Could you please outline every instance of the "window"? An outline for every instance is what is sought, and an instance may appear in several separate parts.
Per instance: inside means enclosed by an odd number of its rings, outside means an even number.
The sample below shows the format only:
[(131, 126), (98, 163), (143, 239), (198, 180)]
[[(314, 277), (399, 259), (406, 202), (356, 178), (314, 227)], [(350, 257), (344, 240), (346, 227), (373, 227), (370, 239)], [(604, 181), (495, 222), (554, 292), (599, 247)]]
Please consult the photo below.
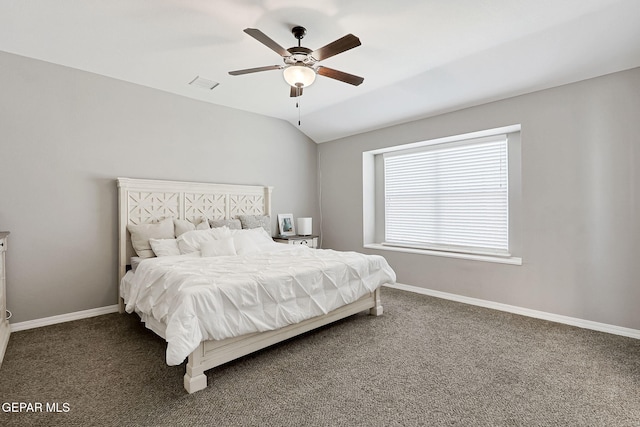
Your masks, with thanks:
[(520, 252), (521, 194), (520, 125), (506, 127), (368, 151), (363, 153), (363, 225), (364, 247), (369, 248), (516, 264), (521, 264)]
[(507, 139), (505, 135), (467, 141), (438, 144), (414, 150), (404, 150), (384, 154), (385, 244), (467, 252), (479, 252), (507, 255), (509, 250), (508, 233), (508, 172)]

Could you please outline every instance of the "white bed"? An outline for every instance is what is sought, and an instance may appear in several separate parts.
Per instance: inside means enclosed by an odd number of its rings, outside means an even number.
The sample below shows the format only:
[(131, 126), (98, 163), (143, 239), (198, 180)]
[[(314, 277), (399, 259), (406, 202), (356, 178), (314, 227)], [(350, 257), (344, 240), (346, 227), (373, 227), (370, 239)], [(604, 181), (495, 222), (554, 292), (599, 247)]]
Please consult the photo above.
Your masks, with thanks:
[(395, 281), (395, 275), (382, 257), (356, 253), (314, 249), (273, 243), (267, 233), (261, 229), (235, 231), (224, 227), (211, 231), (190, 233), (199, 236), (213, 234), (220, 243), (223, 237), (237, 245), (239, 236), (260, 243), (260, 250), (241, 251), (210, 257), (201, 257), (196, 254), (150, 258), (140, 261), (135, 272), (127, 270), (134, 252), (128, 227), (156, 223), (167, 218), (196, 222), (203, 218), (210, 220), (227, 220), (243, 215), (271, 215), (270, 204), (272, 187), (196, 183), (118, 178), (119, 206), (119, 283), (121, 311), (133, 312), (137, 312), (148, 327), (167, 341), (167, 364), (176, 365), (188, 357), (184, 385), (189, 394), (207, 387), (207, 378), (204, 371), (278, 342), (365, 310), (374, 315), (382, 314), (379, 286)]

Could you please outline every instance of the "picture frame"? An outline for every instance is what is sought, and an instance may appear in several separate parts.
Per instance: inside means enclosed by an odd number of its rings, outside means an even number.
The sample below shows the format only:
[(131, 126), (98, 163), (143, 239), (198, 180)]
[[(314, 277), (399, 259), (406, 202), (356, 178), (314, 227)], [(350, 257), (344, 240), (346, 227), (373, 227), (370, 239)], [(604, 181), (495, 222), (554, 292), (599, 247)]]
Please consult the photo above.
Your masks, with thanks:
[(278, 222), (278, 231), (281, 236), (294, 236), (296, 235), (294, 222), (292, 214), (277, 214)]

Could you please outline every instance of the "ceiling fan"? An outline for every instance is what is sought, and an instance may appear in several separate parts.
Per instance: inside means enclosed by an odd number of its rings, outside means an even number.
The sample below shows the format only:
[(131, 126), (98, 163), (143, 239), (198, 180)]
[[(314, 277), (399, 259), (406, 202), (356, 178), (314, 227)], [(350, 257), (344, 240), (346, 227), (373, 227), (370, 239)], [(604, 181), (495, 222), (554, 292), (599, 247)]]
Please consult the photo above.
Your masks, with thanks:
[(271, 70), (283, 70), (284, 79), (291, 86), (290, 97), (297, 97), (302, 95), (303, 88), (312, 84), (315, 80), (317, 74), (357, 86), (363, 82), (364, 78), (320, 65), (318, 62), (361, 45), (359, 38), (353, 35), (349, 34), (314, 51), (301, 45), (301, 39), (305, 36), (307, 31), (304, 27), (298, 26), (292, 28), (293, 35), (298, 41), (298, 46), (285, 49), (258, 29), (248, 28), (243, 31), (283, 57), (284, 65), (276, 65), (245, 69), (229, 72), (230, 75), (239, 75)]

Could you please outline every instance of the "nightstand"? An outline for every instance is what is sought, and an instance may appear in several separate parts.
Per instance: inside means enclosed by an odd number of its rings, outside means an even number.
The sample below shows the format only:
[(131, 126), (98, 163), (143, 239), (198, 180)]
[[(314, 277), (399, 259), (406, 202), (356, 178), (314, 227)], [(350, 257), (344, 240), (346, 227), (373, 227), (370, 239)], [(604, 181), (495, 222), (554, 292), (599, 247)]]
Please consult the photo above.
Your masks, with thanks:
[(318, 248), (318, 237), (320, 236), (314, 235), (303, 236), (299, 235), (294, 235), (292, 236), (280, 236), (274, 237), (274, 241), (287, 244), (294, 245), (302, 245), (307, 246), (311, 248)]

